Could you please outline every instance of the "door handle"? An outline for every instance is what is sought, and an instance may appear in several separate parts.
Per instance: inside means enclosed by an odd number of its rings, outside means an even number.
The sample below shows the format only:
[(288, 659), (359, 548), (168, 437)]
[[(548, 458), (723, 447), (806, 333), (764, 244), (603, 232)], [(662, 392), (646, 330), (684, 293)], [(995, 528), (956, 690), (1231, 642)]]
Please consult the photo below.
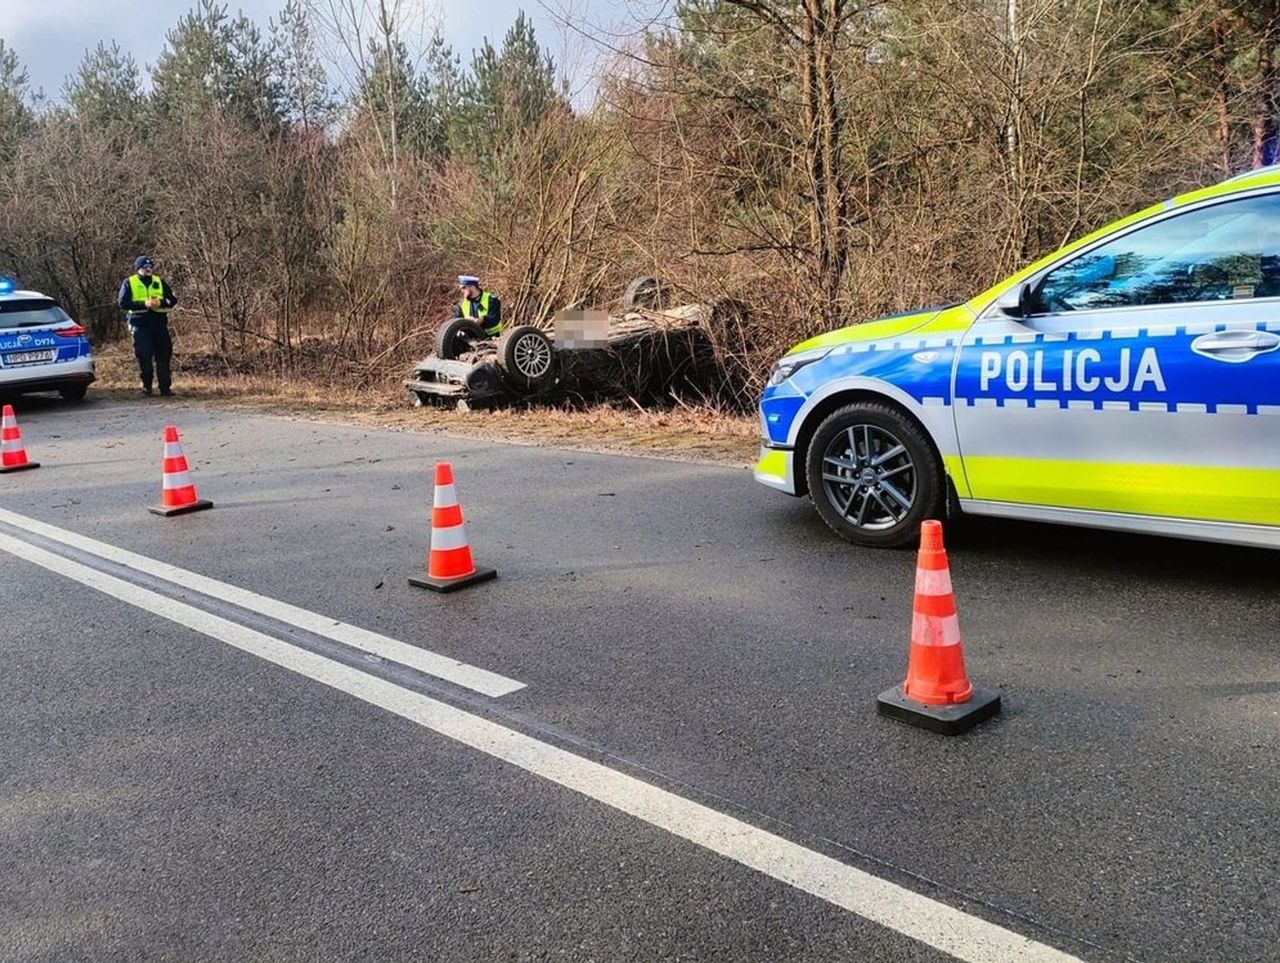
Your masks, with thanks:
[(1277, 350), (1280, 346), (1280, 335), (1262, 331), (1232, 330), (1206, 334), (1196, 338), (1191, 344), (1192, 351), (1210, 359), (1231, 363), (1243, 363), (1261, 354)]

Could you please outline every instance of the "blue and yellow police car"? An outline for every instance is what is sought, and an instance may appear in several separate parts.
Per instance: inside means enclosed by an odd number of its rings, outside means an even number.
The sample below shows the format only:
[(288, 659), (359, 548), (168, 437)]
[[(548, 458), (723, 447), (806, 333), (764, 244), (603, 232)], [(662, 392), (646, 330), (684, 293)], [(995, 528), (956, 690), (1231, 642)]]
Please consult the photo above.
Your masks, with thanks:
[(1258, 170), (1139, 211), (1054, 253), (964, 303), (856, 325), (802, 342), (776, 363), (759, 405), (764, 440), (754, 477), (771, 488), (810, 499), (828, 526), (850, 542), (873, 546), (903, 545), (915, 537), (921, 522), (948, 510), (1280, 548), (1280, 166)]
[(0, 394), (6, 395), (33, 392), (56, 391), (69, 400), (83, 399), (90, 384), (95, 378), (95, 368), (87, 332), (68, 315), (54, 299), (33, 291), (17, 290), (13, 280), (0, 277)]

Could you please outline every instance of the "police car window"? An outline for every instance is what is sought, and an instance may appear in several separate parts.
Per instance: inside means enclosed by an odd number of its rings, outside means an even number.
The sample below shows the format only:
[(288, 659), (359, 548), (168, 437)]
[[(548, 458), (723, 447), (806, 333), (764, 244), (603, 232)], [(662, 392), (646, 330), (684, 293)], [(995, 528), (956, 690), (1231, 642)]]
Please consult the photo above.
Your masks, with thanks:
[(1159, 222), (1106, 243), (1052, 271), (1037, 288), (1038, 312), (1058, 312), (1120, 307), (1280, 296), (1280, 195), (1269, 195), (1218, 204)]
[(15, 299), (11, 300), (0, 300), (0, 328), (9, 328), (28, 327), (54, 324), (70, 320), (66, 312), (53, 301), (48, 299)]

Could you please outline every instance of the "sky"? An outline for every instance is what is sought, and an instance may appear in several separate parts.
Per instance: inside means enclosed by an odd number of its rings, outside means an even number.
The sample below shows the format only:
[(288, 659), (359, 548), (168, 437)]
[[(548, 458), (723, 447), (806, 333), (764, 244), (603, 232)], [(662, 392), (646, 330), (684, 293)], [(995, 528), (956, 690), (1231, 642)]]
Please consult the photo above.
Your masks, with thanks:
[[(412, 14), (417, 33), (427, 36), (436, 25), (466, 65), (470, 60), (470, 51), (481, 44), (486, 35), (497, 45), (521, 8), (532, 19), (537, 36), (569, 76), (573, 100), (580, 105), (590, 101), (595, 86), (593, 77), (609, 47), (635, 36), (643, 24), (667, 5), (659, 0), (399, 0)], [(0, 37), (17, 52), (27, 70), (33, 88), (42, 88), (49, 99), (59, 99), (65, 77), (75, 70), (85, 52), (103, 41), (117, 40), (144, 67), (154, 63), (164, 43), (165, 35), (188, 9), (195, 5), (195, 0), (0, 0)], [(264, 26), (283, 7), (285, 0), (220, 0), (233, 16), (238, 10)], [(605, 45), (585, 39), (584, 34), (600, 37)]]

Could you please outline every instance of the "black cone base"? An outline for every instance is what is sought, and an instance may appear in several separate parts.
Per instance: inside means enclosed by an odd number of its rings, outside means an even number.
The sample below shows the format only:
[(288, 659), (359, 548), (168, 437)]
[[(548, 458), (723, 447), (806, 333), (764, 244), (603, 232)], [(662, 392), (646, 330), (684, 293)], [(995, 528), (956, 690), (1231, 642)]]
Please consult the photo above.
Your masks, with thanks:
[(5, 467), (0, 467), (0, 474), (33, 469), (40, 467), (41, 463), (30, 461), (22, 465)]
[(496, 578), (497, 574), (495, 569), (477, 566), (474, 572), (468, 575), (450, 579), (440, 579), (427, 576), (416, 576), (408, 578), (408, 584), (438, 592), (445, 593), (490, 580)]
[(882, 715), (945, 735), (961, 734), (1000, 712), (1001, 700), (999, 692), (974, 688), (970, 701), (960, 704), (936, 706), (917, 702), (903, 695), (900, 685), (882, 692), (877, 698), (878, 712)]
[(199, 511), (214, 507), (212, 502), (204, 499), (199, 499), (188, 505), (173, 507), (154, 506), (147, 508), (151, 513), (167, 517)]

